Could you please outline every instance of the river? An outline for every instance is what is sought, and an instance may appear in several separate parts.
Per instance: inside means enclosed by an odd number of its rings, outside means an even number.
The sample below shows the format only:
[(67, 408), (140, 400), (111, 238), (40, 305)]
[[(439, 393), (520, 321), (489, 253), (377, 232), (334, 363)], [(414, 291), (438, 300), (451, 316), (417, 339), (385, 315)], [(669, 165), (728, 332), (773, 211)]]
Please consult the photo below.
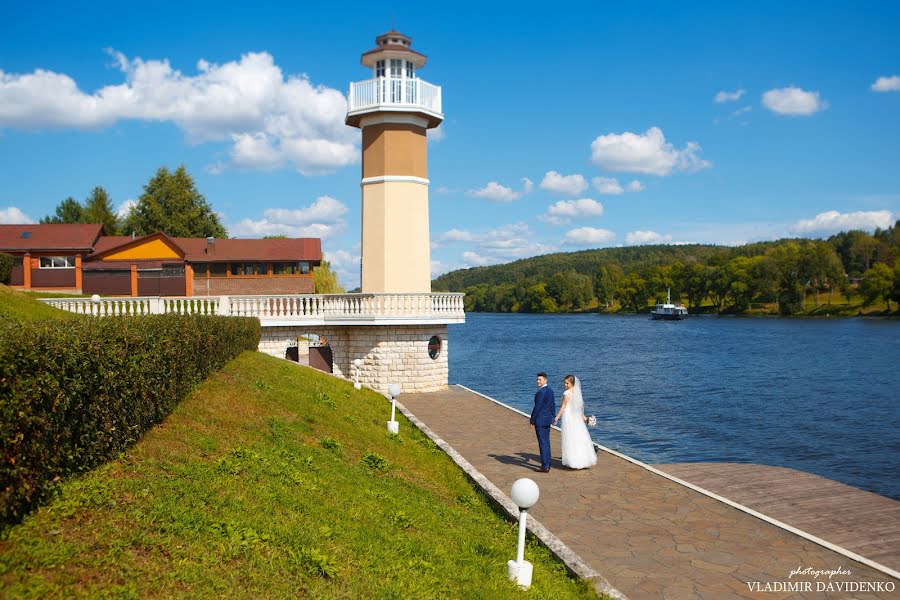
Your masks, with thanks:
[(755, 463), (795, 468), (900, 500), (900, 321), (855, 318), (831, 319), (693, 317), (681, 322), (650, 321), (646, 316), (494, 314), (467, 313), (467, 324), (449, 326), (450, 383), (459, 383), (527, 412), (533, 407), (535, 372), (545, 370), (559, 399), (564, 374), (574, 373), (582, 382), (586, 413), (597, 415), (598, 427), (590, 430), (596, 442), (648, 463), (696, 462), (701, 461)]

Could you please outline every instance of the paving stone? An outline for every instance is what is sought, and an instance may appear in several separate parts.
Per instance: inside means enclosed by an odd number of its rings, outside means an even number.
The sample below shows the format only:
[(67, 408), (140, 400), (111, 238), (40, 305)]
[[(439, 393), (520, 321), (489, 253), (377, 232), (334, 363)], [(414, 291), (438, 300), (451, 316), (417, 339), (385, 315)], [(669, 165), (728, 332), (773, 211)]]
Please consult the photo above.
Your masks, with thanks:
[[(506, 494), (515, 480), (526, 476), (538, 482), (541, 501), (529, 512), (630, 599), (754, 598), (759, 599), (845, 597), (814, 592), (806, 594), (751, 593), (747, 581), (787, 581), (790, 572), (799, 565), (825, 569), (851, 566), (850, 581), (894, 581), (888, 576), (815, 544), (611, 454), (599, 452), (597, 465), (589, 470), (569, 471), (560, 466), (559, 431), (551, 432), (553, 463), (551, 473), (540, 473), (537, 443), (526, 417), (455, 386), (445, 391), (425, 394), (403, 394), (402, 403)], [(898, 597), (887, 593), (872, 598)]]

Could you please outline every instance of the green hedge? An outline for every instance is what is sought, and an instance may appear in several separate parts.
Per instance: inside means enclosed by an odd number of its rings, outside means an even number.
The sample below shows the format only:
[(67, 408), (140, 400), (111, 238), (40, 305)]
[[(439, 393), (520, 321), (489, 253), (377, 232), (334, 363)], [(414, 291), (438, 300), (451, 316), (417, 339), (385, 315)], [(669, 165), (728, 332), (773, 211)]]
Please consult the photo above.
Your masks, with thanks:
[(14, 256), (0, 252), (0, 284), (9, 285), (14, 261)]
[(257, 349), (261, 329), (258, 319), (230, 317), (161, 315), (144, 317), (88, 318), (65, 321), (45, 321), (22, 324), (0, 323), (0, 531), (17, 522), (45, 496), (59, 478), (90, 469), (130, 447), (145, 431), (163, 420), (194, 386), (243, 351)]

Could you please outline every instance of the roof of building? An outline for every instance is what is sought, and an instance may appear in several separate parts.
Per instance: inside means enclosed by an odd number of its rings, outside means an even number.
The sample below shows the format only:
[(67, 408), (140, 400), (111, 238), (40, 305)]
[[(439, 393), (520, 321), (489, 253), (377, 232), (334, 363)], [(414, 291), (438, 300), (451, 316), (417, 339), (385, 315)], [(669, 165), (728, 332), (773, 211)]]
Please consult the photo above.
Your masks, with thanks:
[(101, 236), (102, 226), (97, 224), (33, 224), (29, 225), (0, 225), (0, 251), (76, 251), (89, 253), (85, 260), (92, 261), (154, 239), (161, 239), (179, 250), (185, 261), (194, 262), (262, 261), (305, 261), (316, 262), (322, 260), (321, 240), (316, 238), (260, 239), (214, 239), (211, 244), (207, 238), (171, 237), (161, 232), (134, 238), (130, 236)]
[(253, 261), (293, 261), (300, 260), (316, 262), (322, 260), (321, 240), (317, 238), (261, 239), (217, 239), (210, 245), (205, 238), (172, 238), (185, 251), (185, 259), (191, 262)]
[(76, 250), (87, 251), (92, 249), (102, 231), (102, 226), (98, 224), (16, 224), (12, 225), (0, 225), (0, 250), (31, 251)]

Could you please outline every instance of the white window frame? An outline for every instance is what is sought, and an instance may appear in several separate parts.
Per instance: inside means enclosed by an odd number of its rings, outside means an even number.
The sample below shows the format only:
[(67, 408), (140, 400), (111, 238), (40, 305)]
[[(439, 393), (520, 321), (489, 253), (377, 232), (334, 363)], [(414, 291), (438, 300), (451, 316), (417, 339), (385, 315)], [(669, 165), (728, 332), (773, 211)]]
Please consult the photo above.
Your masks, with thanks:
[[(39, 269), (64, 269), (75, 268), (75, 256), (41, 256), (39, 262)], [(49, 261), (49, 264), (45, 264), (45, 260)], [(60, 261), (64, 264), (55, 264)]]

